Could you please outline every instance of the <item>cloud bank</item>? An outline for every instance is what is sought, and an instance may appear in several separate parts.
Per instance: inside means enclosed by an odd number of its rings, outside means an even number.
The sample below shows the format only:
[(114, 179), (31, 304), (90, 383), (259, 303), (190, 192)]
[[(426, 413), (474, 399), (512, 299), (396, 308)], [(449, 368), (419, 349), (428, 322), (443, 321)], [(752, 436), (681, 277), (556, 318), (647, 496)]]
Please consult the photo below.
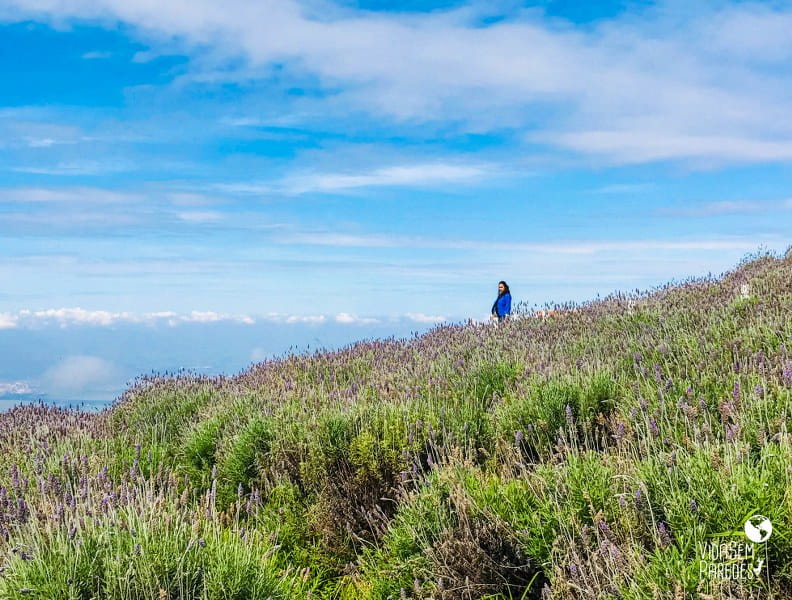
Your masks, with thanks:
[(21, 381), (15, 381), (13, 382), (0, 382), (0, 397), (5, 396), (29, 395), (33, 394), (33, 390), (28, 383)]
[(121, 376), (117, 367), (109, 361), (96, 356), (74, 355), (60, 361), (45, 372), (42, 377), (42, 388), (51, 390), (62, 396), (79, 395), (81, 399), (90, 400), (96, 397), (104, 397), (108, 391), (113, 390), (118, 386)]
[[(525, 142), (589, 156), (606, 163), (626, 164), (673, 160), (709, 163), (773, 161), (786, 162), (792, 159), (792, 124), (787, 117), (792, 90), (790, 60), (792, 53), (792, 7), (788, 2), (727, 4), (719, 1), (686, 5), (668, 0), (585, 28), (545, 16), (540, 9), (500, 10), (480, 4), (422, 14), (374, 12), (333, 5), (274, 0), (265, 3), (248, 0), (174, 2), (162, 3), (143, 0), (8, 0), (0, 13), (7, 20), (37, 19), (56, 23), (84, 21), (130, 24), (138, 37), (151, 45), (151, 52), (181, 44), (181, 51), (194, 59), (187, 74), (176, 85), (202, 85), (244, 81), (273, 82), (274, 71), (286, 86), (297, 85), (317, 91), (313, 114), (349, 116), (350, 111), (401, 124), (446, 123), (474, 133), (512, 128), (523, 132)], [(415, 173), (385, 170), (367, 175), (319, 177), (295, 184), (296, 189), (337, 189), (415, 178)], [(258, 115), (240, 115), (237, 122), (256, 122)]]
[(28, 329), (54, 326), (62, 328), (83, 326), (108, 327), (122, 324), (157, 325), (165, 325), (171, 327), (187, 324), (204, 324), (219, 323), (249, 325), (265, 322), (289, 325), (320, 325), (333, 322), (343, 325), (374, 325), (396, 320), (404, 319), (418, 323), (432, 323), (445, 321), (447, 317), (426, 315), (421, 313), (407, 313), (403, 315), (380, 318), (361, 316), (347, 312), (340, 312), (335, 315), (315, 314), (287, 314), (271, 312), (257, 317), (246, 315), (222, 313), (210, 311), (193, 311), (182, 314), (170, 311), (144, 313), (118, 312), (77, 308), (60, 308), (33, 311), (25, 309), (14, 313), (0, 313), (0, 329)]

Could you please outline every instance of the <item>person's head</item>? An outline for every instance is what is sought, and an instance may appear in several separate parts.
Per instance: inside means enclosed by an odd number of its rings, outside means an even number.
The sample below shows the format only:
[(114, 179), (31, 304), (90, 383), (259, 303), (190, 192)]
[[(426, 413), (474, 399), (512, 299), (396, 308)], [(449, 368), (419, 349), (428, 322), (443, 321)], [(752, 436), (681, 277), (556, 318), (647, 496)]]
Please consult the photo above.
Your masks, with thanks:
[(498, 285), (499, 296), (501, 294), (510, 293), (509, 287), (507, 283), (504, 281), (500, 281)]

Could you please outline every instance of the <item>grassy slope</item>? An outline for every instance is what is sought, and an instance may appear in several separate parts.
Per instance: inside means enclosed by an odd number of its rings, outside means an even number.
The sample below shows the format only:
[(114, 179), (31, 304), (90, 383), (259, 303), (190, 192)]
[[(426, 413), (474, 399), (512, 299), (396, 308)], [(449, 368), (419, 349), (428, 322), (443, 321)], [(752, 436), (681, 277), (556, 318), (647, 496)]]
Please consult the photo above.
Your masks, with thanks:
[[(768, 515), (776, 528), (768, 543), (770, 589), (757, 584), (721, 586), (712, 597), (792, 597), (792, 440), (788, 431), (792, 394), (792, 254), (784, 259), (756, 257), (720, 279), (672, 285), (630, 298), (614, 296), (544, 320), (518, 319), (498, 328), (479, 325), (442, 327), (413, 340), (364, 342), (342, 350), (263, 363), (232, 379), (160, 378), (141, 380), (112, 409), (95, 416), (39, 407), (17, 409), (0, 417), (0, 534), (0, 597), (87, 598), (529, 598), (545, 596), (560, 598), (685, 598), (702, 591), (695, 546), (713, 534), (739, 528), (749, 513)], [(739, 297), (742, 283), (751, 285), (749, 298)]]

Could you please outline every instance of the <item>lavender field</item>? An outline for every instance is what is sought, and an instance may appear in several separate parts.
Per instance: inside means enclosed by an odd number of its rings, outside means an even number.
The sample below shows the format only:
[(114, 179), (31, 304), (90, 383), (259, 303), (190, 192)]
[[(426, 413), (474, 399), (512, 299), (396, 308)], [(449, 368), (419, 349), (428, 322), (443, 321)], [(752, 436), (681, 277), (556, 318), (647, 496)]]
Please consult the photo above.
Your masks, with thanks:
[[(543, 320), (525, 313), (498, 327), (478, 324), (443, 326), (414, 339), (365, 341), (339, 351), (289, 356), (257, 365), (235, 377), (142, 378), (107, 410), (93, 414), (40, 406), (18, 407), (0, 415), (0, 598), (102, 599), (373, 599), (674, 598), (792, 598), (792, 345), (792, 252), (783, 257), (754, 255), (722, 277), (684, 282), (562, 309)], [(714, 577), (702, 571), (700, 549), (713, 539), (742, 539), (745, 519), (758, 513), (772, 521), (773, 533), (760, 547), (763, 561), (756, 577)]]

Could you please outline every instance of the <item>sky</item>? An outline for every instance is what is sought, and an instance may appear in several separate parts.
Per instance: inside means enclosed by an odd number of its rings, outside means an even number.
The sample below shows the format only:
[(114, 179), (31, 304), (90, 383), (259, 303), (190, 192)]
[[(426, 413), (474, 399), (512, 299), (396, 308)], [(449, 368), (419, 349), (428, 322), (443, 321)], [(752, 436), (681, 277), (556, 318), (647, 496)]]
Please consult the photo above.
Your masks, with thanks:
[(410, 335), (439, 323), (486, 318), (501, 279), (508, 281), (515, 301), (532, 306), (587, 299), (725, 271), (756, 250), (785, 251), (792, 241), (792, 2), (601, 0), (473, 1), (233, 0), (0, 0), (0, 400), (109, 401), (137, 374), (185, 368), (230, 373), (293, 348), (336, 347), (365, 337)]

